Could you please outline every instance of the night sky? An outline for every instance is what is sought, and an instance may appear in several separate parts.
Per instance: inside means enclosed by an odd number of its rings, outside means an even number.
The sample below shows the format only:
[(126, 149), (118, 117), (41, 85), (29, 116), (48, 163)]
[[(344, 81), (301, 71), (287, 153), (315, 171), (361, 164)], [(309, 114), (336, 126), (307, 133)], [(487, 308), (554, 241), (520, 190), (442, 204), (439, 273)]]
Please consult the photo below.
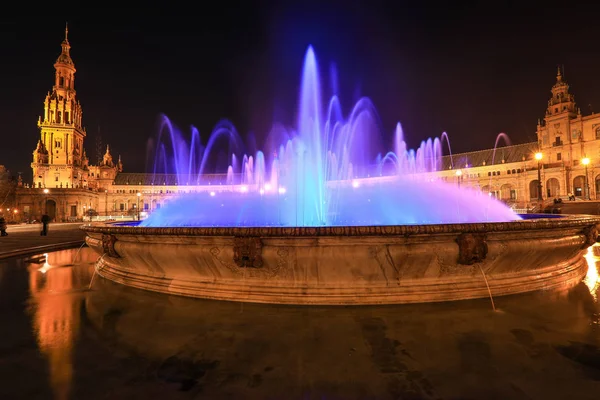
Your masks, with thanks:
[(211, 2), (199, 12), (190, 10), (187, 17), (167, 17), (168, 10), (147, 10), (154, 17), (115, 16), (1, 17), (2, 49), (2, 89), (0, 163), (30, 179), (32, 154), (39, 136), (35, 121), (43, 111), (43, 100), (53, 83), (55, 62), (64, 36), (64, 24), (68, 19), (71, 54), (77, 69), (75, 87), (84, 112), (83, 118), (88, 134), (85, 145), (91, 164), (96, 162), (96, 136), (100, 130), (102, 143), (111, 145), (113, 156), (122, 155), (126, 173), (147, 171), (146, 142), (156, 135), (158, 117), (162, 112), (187, 133), (191, 124), (199, 129), (204, 142), (219, 119), (231, 119), (243, 137), (252, 130), (260, 143), (274, 121), (294, 125), (302, 61), (308, 45), (314, 45), (327, 93), (330, 64), (335, 62), (339, 77), (339, 89), (345, 114), (360, 96), (370, 96), (378, 110), (388, 146), (392, 150), (392, 133), (396, 122), (401, 121), (410, 147), (417, 147), (422, 140), (449, 132), (453, 153), (493, 147), (497, 133), (506, 132), (514, 144), (535, 141), (536, 121), (543, 116), (558, 65), (564, 65), (564, 74), (584, 115), (600, 110), (600, 67), (598, 9), (569, 2), (534, 7), (500, 2), (471, 3), (446, 9), (429, 3), (405, 5), (393, 1), (285, 2)]

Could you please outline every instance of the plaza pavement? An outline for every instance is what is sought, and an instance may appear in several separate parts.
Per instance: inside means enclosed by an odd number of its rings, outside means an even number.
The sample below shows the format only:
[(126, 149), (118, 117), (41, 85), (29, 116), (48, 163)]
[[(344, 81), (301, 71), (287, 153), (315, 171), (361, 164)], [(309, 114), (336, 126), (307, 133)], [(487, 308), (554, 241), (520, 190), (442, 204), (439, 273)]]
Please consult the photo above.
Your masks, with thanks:
[(66, 248), (79, 246), (84, 243), (85, 233), (78, 228), (82, 225), (82, 223), (49, 223), (48, 236), (40, 236), (42, 225), (38, 224), (9, 225), (7, 230), (8, 236), (0, 237), (0, 260), (8, 258), (40, 253), (58, 250)]

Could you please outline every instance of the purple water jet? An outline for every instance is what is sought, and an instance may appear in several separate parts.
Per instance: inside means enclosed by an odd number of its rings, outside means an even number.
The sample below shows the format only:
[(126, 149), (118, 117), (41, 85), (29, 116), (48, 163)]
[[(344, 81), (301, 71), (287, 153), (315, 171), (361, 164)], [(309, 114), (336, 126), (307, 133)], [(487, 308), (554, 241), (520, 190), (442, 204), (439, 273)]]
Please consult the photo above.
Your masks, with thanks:
[[(440, 180), (436, 174), (441, 165), (442, 149), (440, 138), (425, 140), (416, 151), (407, 147), (401, 125), (397, 124), (394, 134), (394, 150), (377, 154), (377, 141), (381, 136), (378, 114), (369, 98), (359, 99), (347, 118), (343, 118), (339, 99), (333, 94), (329, 101), (323, 101), (317, 58), (310, 46), (305, 55), (300, 88), (298, 120), (295, 129), (285, 129), (276, 124), (269, 136), (269, 148), (250, 154), (234, 154), (242, 148), (240, 137), (231, 123), (221, 122), (213, 132), (199, 160), (197, 133), (192, 135), (192, 146), (187, 146), (182, 136), (165, 117), (160, 131), (167, 130), (172, 146), (172, 159), (168, 164), (174, 167), (180, 185), (189, 182), (191, 175), (196, 177), (193, 193), (181, 194), (150, 215), (141, 225), (147, 227), (187, 226), (245, 227), (270, 226), (348, 226), (499, 222), (519, 220), (519, 216), (503, 203), (477, 190), (458, 187)], [(216, 140), (224, 137), (229, 140), (228, 158), (231, 163), (218, 184), (205, 185), (202, 180)]]

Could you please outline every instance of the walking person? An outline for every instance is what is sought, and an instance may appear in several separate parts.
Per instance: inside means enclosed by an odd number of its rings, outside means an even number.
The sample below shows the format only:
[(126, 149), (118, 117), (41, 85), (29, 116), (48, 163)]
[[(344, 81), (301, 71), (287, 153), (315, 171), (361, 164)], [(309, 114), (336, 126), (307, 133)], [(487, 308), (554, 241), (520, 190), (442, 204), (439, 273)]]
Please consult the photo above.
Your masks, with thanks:
[(0, 236), (6, 236), (9, 234), (6, 232), (7, 226), (6, 220), (3, 215), (0, 214)]
[(47, 236), (48, 227), (49, 221), (50, 223), (50, 218), (47, 214), (43, 214), (41, 219), (42, 225), (41, 237), (42, 236)]

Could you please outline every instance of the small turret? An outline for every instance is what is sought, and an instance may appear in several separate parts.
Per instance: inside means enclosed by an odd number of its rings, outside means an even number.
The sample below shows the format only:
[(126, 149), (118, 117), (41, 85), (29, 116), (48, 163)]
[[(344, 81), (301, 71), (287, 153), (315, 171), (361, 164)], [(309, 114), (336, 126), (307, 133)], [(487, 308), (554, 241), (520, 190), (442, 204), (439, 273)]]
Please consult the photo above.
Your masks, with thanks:
[(107, 145), (106, 151), (103, 157), (102, 166), (113, 167), (114, 167), (113, 158), (112, 160), (112, 155), (110, 154), (109, 145)]
[(48, 162), (48, 152), (46, 148), (41, 140), (38, 140), (37, 146), (33, 153), (33, 162), (36, 163), (40, 164), (44, 164)]
[(555, 84), (553, 85), (551, 90), (552, 96), (549, 100), (546, 112), (546, 117), (564, 113), (570, 113), (573, 117), (576, 115), (577, 109), (573, 95), (569, 93), (569, 85), (563, 79), (560, 67), (558, 67)]
[(82, 165), (83, 169), (88, 169), (89, 164), (89, 160), (86, 153), (85, 149), (83, 149), (82, 158)]

